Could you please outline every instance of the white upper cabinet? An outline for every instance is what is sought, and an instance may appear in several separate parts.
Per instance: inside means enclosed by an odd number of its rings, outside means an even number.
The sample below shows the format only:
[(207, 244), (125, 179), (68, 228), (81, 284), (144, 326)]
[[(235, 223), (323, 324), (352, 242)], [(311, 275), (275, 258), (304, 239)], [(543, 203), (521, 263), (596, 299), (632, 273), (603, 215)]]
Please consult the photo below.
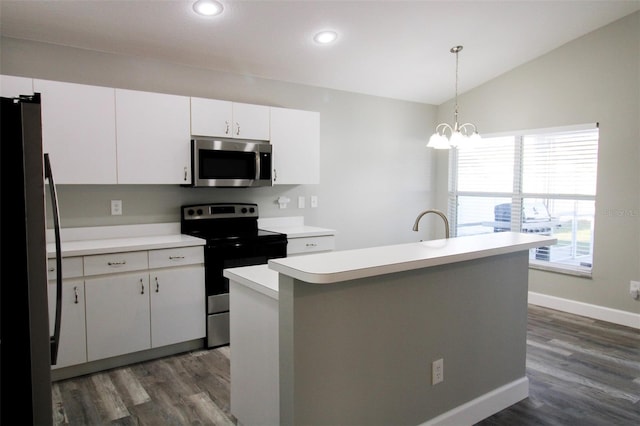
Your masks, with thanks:
[(29, 95), (33, 94), (33, 81), (31, 78), (11, 76), (5, 75), (0, 75), (0, 96), (12, 98), (21, 95)]
[(191, 135), (198, 136), (207, 136), (232, 137), (232, 123), (233, 117), (232, 102), (226, 101), (191, 97), (190, 101), (191, 103)]
[(119, 89), (115, 89), (118, 157), (118, 184), (183, 184), (191, 182), (190, 151), (190, 110), (189, 97), (157, 93)]
[(191, 134), (195, 136), (207, 136), (261, 140), (270, 140), (270, 108), (266, 106), (231, 102), (228, 101), (191, 97)]
[(320, 130), (320, 114), (317, 112), (271, 107), (271, 143), (273, 147), (273, 184), (319, 184)]
[(35, 79), (33, 83), (33, 91), (41, 93), (42, 134), (44, 152), (49, 153), (56, 183), (61, 184), (117, 184), (116, 168), (115, 109), (114, 102), (115, 90), (111, 88)]
[(270, 140), (270, 108), (266, 106), (241, 103), (233, 103), (233, 137), (256, 140)]

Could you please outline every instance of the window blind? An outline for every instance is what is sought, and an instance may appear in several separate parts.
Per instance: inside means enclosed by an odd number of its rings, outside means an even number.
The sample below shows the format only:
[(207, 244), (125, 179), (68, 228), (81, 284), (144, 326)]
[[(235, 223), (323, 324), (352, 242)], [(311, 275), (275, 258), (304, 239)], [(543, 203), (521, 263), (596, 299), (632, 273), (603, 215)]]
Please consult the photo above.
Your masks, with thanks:
[(591, 271), (593, 259), (593, 240), (599, 132), (595, 126), (577, 126), (548, 130), (517, 133), (486, 138), (472, 146), (452, 151), (450, 167), (449, 212), (452, 217), (452, 233), (456, 236), (471, 235), (481, 233), (511, 231), (552, 235), (559, 241), (555, 246), (532, 249), (530, 256), (531, 264), (557, 267), (569, 271)]

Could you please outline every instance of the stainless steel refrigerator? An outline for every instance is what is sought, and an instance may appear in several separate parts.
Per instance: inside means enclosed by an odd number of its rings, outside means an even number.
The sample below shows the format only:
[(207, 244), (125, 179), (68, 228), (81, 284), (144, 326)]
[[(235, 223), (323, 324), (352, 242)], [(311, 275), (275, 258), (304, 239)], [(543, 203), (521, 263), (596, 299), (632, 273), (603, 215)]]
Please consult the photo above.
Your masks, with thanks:
[[(60, 251), (60, 230), (56, 191), (48, 155), (43, 153), (42, 142), (40, 94), (15, 98), (1, 98), (0, 181), (1, 193), (0, 238), (1, 242), (0, 287), (0, 331), (0, 382), (0, 423), (6, 425), (52, 425), (51, 365), (56, 363), (61, 318), (62, 274)], [(53, 337), (50, 332), (47, 283), (47, 254), (46, 239), (47, 217), (52, 218), (56, 251), (56, 308)]]

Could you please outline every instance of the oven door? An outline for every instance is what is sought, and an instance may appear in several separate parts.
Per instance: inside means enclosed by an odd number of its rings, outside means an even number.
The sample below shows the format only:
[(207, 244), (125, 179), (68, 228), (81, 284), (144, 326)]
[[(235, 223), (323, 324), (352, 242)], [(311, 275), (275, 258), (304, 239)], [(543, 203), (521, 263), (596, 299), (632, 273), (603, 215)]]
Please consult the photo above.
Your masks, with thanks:
[(262, 141), (243, 141), (201, 138), (192, 140), (192, 164), (193, 186), (198, 187), (239, 187), (272, 186), (271, 171), (271, 162), (272, 148), (270, 143)]
[(281, 240), (257, 243), (253, 241), (231, 240), (206, 244), (205, 253), (205, 279), (208, 302), (208, 313), (228, 311), (229, 280), (223, 276), (223, 269), (262, 264), (266, 264), (268, 259), (286, 256), (287, 239)]
[(232, 240), (205, 245), (205, 282), (207, 294), (207, 347), (214, 347), (228, 344), (230, 335), (229, 324), (229, 280), (223, 276), (223, 270), (227, 268), (266, 264), (269, 258), (285, 257), (287, 240), (262, 243), (236, 241)]

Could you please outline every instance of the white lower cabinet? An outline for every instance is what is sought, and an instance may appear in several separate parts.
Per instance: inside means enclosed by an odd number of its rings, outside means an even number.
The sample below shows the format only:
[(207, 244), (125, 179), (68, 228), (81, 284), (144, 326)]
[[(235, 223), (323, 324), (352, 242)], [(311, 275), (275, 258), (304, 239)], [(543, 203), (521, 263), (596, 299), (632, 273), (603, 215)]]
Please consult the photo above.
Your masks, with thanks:
[[(86, 343), (85, 313), (84, 292), (84, 281), (81, 279), (72, 279), (70, 280), (63, 280), (63, 295), (61, 309), (62, 309), (59, 346), (57, 360), (56, 364), (51, 367), (54, 369), (87, 362)], [(53, 335), (54, 329), (56, 289), (55, 281), (49, 283), (49, 302), (50, 324), (50, 334)]]
[(332, 251), (335, 249), (335, 235), (325, 235), (323, 236), (295, 237), (288, 237), (287, 254), (289, 256), (294, 255)]
[(205, 336), (205, 307), (204, 298), (205, 290), (203, 285), (204, 281), (204, 269), (200, 266), (189, 266), (180, 268), (155, 271), (151, 273), (150, 291), (151, 303), (151, 346), (156, 347), (168, 345)]
[[(66, 367), (198, 339), (205, 336), (206, 319), (203, 246), (91, 255), (63, 259), (63, 289), (60, 345), (57, 364), (53, 368)], [(55, 311), (56, 286), (55, 281), (55, 263), (50, 259), (49, 268), (49, 313), (52, 334)]]
[(120, 275), (85, 279), (86, 296), (87, 350), (88, 362), (138, 351), (150, 348), (150, 316), (149, 293), (149, 273), (128, 273)]
[[(71, 257), (63, 260), (63, 270), (60, 336), (57, 363), (51, 369), (56, 369), (87, 362), (86, 344), (84, 281), (82, 277), (82, 257)], [(54, 335), (55, 319), (55, 309), (57, 293), (56, 280), (56, 269), (55, 259), (50, 259), (48, 263), (48, 295), (50, 335)]]

